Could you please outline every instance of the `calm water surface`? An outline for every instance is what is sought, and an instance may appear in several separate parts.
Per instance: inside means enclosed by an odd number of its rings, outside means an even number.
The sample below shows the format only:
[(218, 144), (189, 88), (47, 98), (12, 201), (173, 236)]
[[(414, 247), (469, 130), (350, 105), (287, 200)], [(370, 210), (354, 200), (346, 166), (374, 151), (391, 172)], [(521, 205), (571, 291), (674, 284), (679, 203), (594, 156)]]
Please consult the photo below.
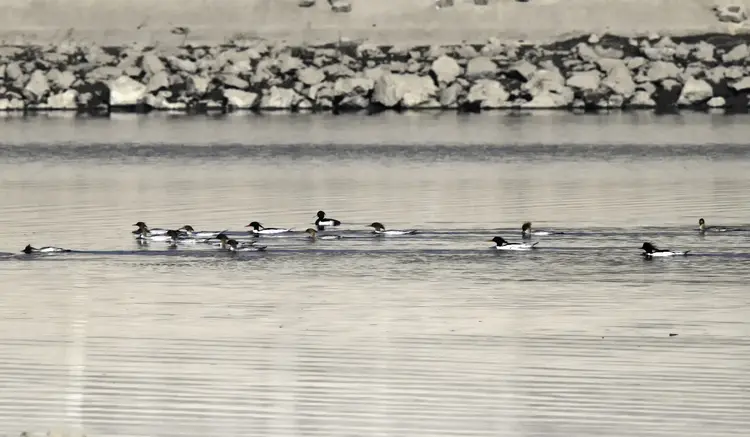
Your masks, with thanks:
[[(683, 436), (744, 436), (750, 428), (750, 292), (750, 230), (700, 236), (695, 231), (699, 216), (711, 224), (750, 229), (750, 130), (747, 117), (619, 115), (578, 117), (562, 113), (543, 116), (394, 114), (369, 117), (292, 116), (236, 116), (211, 118), (117, 116), (110, 120), (39, 117), (0, 119), (0, 279), (0, 435), (53, 430), (82, 431), (90, 435), (155, 436), (197, 435), (328, 436)], [(140, 219), (154, 227), (192, 226), (208, 230), (230, 229), (238, 239), (249, 221), (296, 229), (291, 234), (262, 238), (268, 252), (229, 254), (199, 244), (171, 249), (156, 242), (141, 248), (132, 238), (130, 225)], [(535, 252), (497, 253), (486, 240), (498, 235), (517, 241), (524, 220), (565, 234), (539, 237)], [(302, 236), (319, 208), (345, 223), (334, 231), (347, 239), (311, 243)], [(690, 257), (645, 261), (638, 250), (643, 241), (692, 252)], [(413, 237), (375, 238), (364, 227), (373, 221), (422, 231)], [(19, 256), (25, 244), (64, 246), (77, 252), (47, 256)]]

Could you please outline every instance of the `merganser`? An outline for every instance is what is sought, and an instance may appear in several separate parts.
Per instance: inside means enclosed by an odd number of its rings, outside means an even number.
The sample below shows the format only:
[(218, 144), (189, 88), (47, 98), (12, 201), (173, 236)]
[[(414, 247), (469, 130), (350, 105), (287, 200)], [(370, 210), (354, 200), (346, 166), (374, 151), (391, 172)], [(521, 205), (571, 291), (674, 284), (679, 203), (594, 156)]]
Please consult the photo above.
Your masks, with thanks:
[(144, 240), (162, 242), (166, 242), (174, 244), (183, 236), (179, 231), (175, 230), (167, 230), (165, 234), (159, 235), (155, 235), (146, 233), (142, 233), (138, 234), (136, 238), (140, 240)]
[(556, 235), (565, 234), (562, 232), (558, 232), (539, 230), (536, 231), (532, 230), (532, 222), (524, 222), (522, 225), (522, 238), (529, 238), (533, 235), (542, 236)]
[(133, 234), (140, 235), (146, 233), (152, 235), (165, 235), (168, 230), (166, 229), (156, 228), (150, 229), (144, 222), (140, 221), (132, 225), (139, 228), (132, 232)]
[(228, 231), (229, 230), (217, 231), (195, 231), (191, 225), (185, 225), (177, 230), (182, 231), (189, 237), (197, 239), (209, 239), (216, 238), (220, 234)]
[(26, 254), (37, 253), (52, 253), (71, 252), (71, 250), (52, 246), (47, 246), (39, 248), (34, 248), (29, 243), (21, 252)]
[(267, 246), (256, 246), (254, 242), (239, 242), (236, 240), (228, 238), (224, 233), (220, 233), (216, 238), (220, 241), (219, 246), (222, 250), (226, 250), (234, 252), (239, 251), (261, 251), (265, 250)]
[(293, 230), (290, 228), (267, 228), (263, 226), (257, 221), (254, 221), (244, 227), (250, 227), (253, 229), (249, 232), (255, 235), (270, 234), (275, 234), (291, 232)]
[(674, 251), (666, 249), (659, 249), (652, 244), (648, 242), (644, 242), (641, 249), (644, 250), (643, 255), (648, 258), (653, 257), (681, 256), (687, 255), (691, 251)]
[(538, 242), (530, 243), (511, 243), (507, 241), (501, 237), (495, 237), (489, 242), (494, 242), (496, 250), (507, 250), (516, 251), (525, 250), (529, 250), (533, 249)]
[(737, 231), (741, 231), (744, 229), (738, 228), (732, 228), (713, 226), (706, 226), (704, 218), (700, 218), (698, 222), (699, 226), (698, 230), (700, 233), (711, 232), (726, 232)]
[(323, 231), (326, 226), (338, 226), (342, 223), (338, 220), (330, 218), (326, 218), (326, 213), (323, 211), (317, 211), (317, 218), (315, 224), (319, 231)]
[(417, 234), (417, 230), (386, 230), (383, 224), (378, 222), (374, 222), (367, 226), (374, 228), (373, 233), (381, 235), (412, 235)]
[(316, 241), (317, 239), (324, 240), (337, 240), (343, 238), (339, 235), (336, 235), (330, 234), (318, 236), (318, 231), (312, 228), (308, 228), (305, 232), (308, 234), (311, 241)]

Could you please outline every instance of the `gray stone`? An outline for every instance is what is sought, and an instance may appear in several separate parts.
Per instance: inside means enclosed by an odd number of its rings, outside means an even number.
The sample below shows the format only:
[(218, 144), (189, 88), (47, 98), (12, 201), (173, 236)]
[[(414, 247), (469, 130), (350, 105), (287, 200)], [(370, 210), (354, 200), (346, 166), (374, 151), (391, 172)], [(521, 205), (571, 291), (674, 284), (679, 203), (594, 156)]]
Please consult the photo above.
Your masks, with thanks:
[(495, 109), (509, 107), (508, 100), (510, 95), (498, 81), (486, 79), (480, 79), (470, 88), (466, 99), (468, 103), (478, 103), (481, 109)]
[(677, 103), (682, 106), (687, 106), (692, 105), (706, 101), (713, 97), (713, 89), (711, 85), (704, 80), (701, 80), (690, 78), (685, 83), (683, 87)]
[(331, 10), (336, 13), (347, 13), (351, 12), (352, 7), (350, 1), (346, 0), (330, 0)]
[(708, 107), (713, 108), (721, 108), (725, 106), (726, 102), (724, 98), (719, 96), (718, 97), (714, 97), (710, 99), (707, 103)]
[(134, 105), (142, 102), (146, 94), (146, 85), (143, 84), (127, 76), (121, 76), (116, 79), (109, 81), (108, 85), (110, 92), (110, 106), (125, 106)]
[(586, 62), (592, 62), (596, 60), (600, 57), (592, 47), (585, 43), (581, 42), (576, 46), (575, 51), (580, 59)]
[(656, 102), (651, 98), (651, 94), (647, 92), (642, 90), (637, 90), (632, 96), (629, 101), (629, 106), (639, 107), (644, 108), (652, 108), (656, 106)]
[(156, 54), (152, 53), (145, 53), (141, 60), (141, 68), (148, 73), (146, 74), (152, 75), (157, 73), (166, 69), (165, 65), (163, 63)]
[(746, 60), (750, 54), (750, 50), (747, 45), (743, 43), (732, 48), (729, 52), (725, 53), (722, 57), (722, 61), (725, 63), (734, 63)]
[(439, 91), (439, 102), (442, 107), (448, 109), (454, 109), (458, 107), (458, 100), (460, 96), (464, 89), (458, 83), (454, 83)]
[(730, 87), (736, 91), (743, 91), (750, 90), (750, 76), (743, 78), (736, 82), (731, 84)]
[(444, 83), (448, 84), (453, 82), (461, 73), (461, 68), (456, 61), (456, 60), (451, 57), (446, 55), (442, 55), (433, 62), (431, 66), (431, 70), (435, 75), (439, 83)]
[(146, 93), (154, 93), (162, 89), (167, 89), (170, 85), (168, 72), (164, 70), (156, 73), (151, 77), (146, 85)]
[(45, 73), (41, 70), (35, 70), (31, 75), (28, 82), (24, 88), (24, 95), (33, 97), (34, 100), (39, 101), (43, 96), (49, 92), (50, 88)]
[(635, 91), (635, 83), (631, 75), (630, 71), (624, 63), (611, 64), (605, 72), (605, 77), (601, 83), (604, 87), (612, 91), (613, 93), (621, 95), (626, 98), (629, 98)]
[(297, 79), (304, 84), (309, 86), (317, 84), (325, 80), (325, 74), (319, 70), (313, 67), (308, 67), (297, 71)]
[(490, 59), (486, 57), (480, 56), (472, 59), (467, 63), (466, 70), (466, 76), (472, 78), (481, 78), (494, 77), (497, 72), (497, 65)]
[[(356, 77), (352, 78), (338, 78), (334, 84), (332, 92), (334, 96), (340, 96), (367, 95), (372, 89), (373, 91), (375, 81), (373, 79), (366, 77)], [(315, 99), (315, 96), (310, 97)]]
[(301, 96), (291, 89), (274, 86), (267, 92), (269, 93), (262, 97), (260, 104), (260, 109), (283, 110), (292, 109), (301, 97)]
[(201, 75), (189, 75), (186, 80), (186, 90), (188, 95), (191, 96), (201, 97), (207, 92), (209, 85), (211, 81), (211, 78)]
[(701, 41), (695, 47), (693, 53), (696, 59), (700, 61), (705, 63), (714, 62), (715, 51), (715, 47), (711, 44)]
[(231, 108), (242, 109), (252, 109), (257, 102), (258, 96), (256, 93), (249, 92), (236, 89), (225, 89), (223, 92), (223, 96), (227, 99), (227, 103)]
[(601, 77), (599, 72), (594, 70), (581, 72), (576, 72), (566, 80), (565, 85), (571, 88), (587, 91), (593, 91), (599, 88), (601, 81)]
[(537, 70), (536, 66), (528, 61), (522, 60), (517, 62), (509, 68), (509, 72), (514, 72), (526, 81), (531, 80)]
[(50, 83), (52, 87), (61, 90), (65, 90), (70, 88), (74, 84), (77, 79), (70, 71), (60, 71), (56, 69), (51, 69), (47, 74), (47, 79)]
[(123, 75), (123, 70), (118, 67), (103, 66), (95, 69), (86, 74), (86, 80), (91, 83), (98, 82), (106, 82)]
[(437, 106), (436, 93), (437, 95), (437, 89), (430, 77), (419, 76), (411, 74), (382, 74), (374, 83), (372, 101), (380, 104), (388, 108), (397, 107), (399, 104), (406, 108), (413, 108), (433, 106)]
[(647, 69), (646, 74), (647, 79), (652, 82), (655, 82), (670, 78), (676, 78), (680, 77), (682, 71), (678, 66), (671, 62), (655, 61), (650, 64)]
[(313, 6), (316, 4), (316, 0), (298, 0), (298, 6), (304, 8), (308, 8)]
[(225, 75), (220, 76), (222, 83), (228, 87), (233, 88), (242, 89), (246, 89), (249, 87), (249, 83), (235, 75), (227, 74), (223, 74)]
[(69, 89), (60, 93), (52, 95), (48, 97), (47, 102), (45, 106), (49, 109), (60, 110), (74, 110), (78, 108), (77, 101), (77, 97), (78, 93), (74, 90)]
[(182, 72), (189, 74), (195, 74), (197, 71), (197, 66), (195, 62), (189, 59), (185, 59), (174, 56), (170, 56), (166, 58), (166, 59), (170, 67), (173, 71)]
[(721, 22), (725, 22), (740, 23), (747, 19), (747, 14), (744, 5), (732, 4), (734, 5), (720, 5), (714, 6), (714, 10), (718, 20)]
[(6, 71), (5, 73), (7, 78), (14, 81), (22, 77), (24, 73), (19, 63), (17, 62), (12, 62), (7, 65)]

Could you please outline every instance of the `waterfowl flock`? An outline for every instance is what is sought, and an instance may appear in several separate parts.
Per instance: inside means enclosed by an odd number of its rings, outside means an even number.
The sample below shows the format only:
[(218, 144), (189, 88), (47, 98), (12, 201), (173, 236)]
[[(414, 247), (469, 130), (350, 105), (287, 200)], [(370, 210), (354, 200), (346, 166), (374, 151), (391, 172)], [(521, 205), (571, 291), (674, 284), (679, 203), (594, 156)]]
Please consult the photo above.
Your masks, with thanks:
[[(294, 228), (280, 228), (266, 227), (257, 221), (253, 221), (244, 227), (250, 228), (246, 233), (254, 239), (241, 241), (227, 237), (230, 230), (214, 231), (197, 231), (190, 225), (185, 225), (175, 229), (149, 227), (142, 220), (134, 224), (136, 228), (132, 233), (139, 244), (147, 244), (151, 242), (162, 242), (171, 247), (186, 244), (206, 244), (223, 251), (236, 252), (265, 251), (268, 246), (258, 244), (258, 238), (267, 235), (275, 235), (294, 232)], [(510, 242), (501, 236), (496, 236), (490, 240), (494, 249), (502, 251), (528, 251), (537, 249), (538, 241), (527, 241), (534, 236), (545, 236), (564, 235), (564, 232), (548, 230), (533, 230), (531, 222), (524, 222), (521, 227), (521, 242)], [(324, 232), (327, 227), (338, 227), (343, 223), (339, 220), (328, 217), (323, 210), (316, 213), (315, 227), (305, 229), (306, 238), (312, 242), (320, 240), (337, 240), (345, 238), (341, 235)], [(644, 242), (640, 248), (645, 258), (677, 256), (687, 256), (690, 250), (680, 250), (662, 249), (650, 242)], [(373, 229), (372, 234), (376, 236), (411, 236), (420, 233), (415, 229), (388, 229), (380, 222), (374, 222), (366, 226)], [(704, 218), (699, 218), (697, 230), (699, 234), (744, 231), (747, 229), (716, 226), (707, 226)], [(29, 244), (21, 252), (25, 254), (47, 254), (71, 252), (70, 249), (51, 246), (36, 248)]]

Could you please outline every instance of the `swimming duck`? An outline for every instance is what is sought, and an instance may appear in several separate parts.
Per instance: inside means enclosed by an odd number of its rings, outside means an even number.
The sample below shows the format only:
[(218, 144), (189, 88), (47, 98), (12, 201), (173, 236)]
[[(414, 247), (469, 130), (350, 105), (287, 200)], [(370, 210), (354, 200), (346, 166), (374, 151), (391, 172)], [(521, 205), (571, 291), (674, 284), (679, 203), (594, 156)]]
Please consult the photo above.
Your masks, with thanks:
[(700, 233), (711, 232), (725, 232), (736, 231), (740, 231), (743, 229), (737, 228), (731, 228), (715, 226), (706, 226), (704, 218), (700, 218), (698, 222), (699, 226), (698, 230)]
[(644, 251), (642, 255), (648, 258), (653, 257), (679, 256), (687, 255), (690, 251), (674, 251), (666, 249), (659, 249), (651, 243), (647, 242), (644, 242), (641, 248)]
[(507, 241), (503, 238), (498, 236), (493, 238), (490, 242), (494, 242), (496, 250), (507, 250), (516, 251), (525, 250), (529, 250), (533, 249), (538, 242), (530, 243), (511, 243)]
[(150, 229), (144, 222), (140, 221), (132, 225), (139, 228), (132, 232), (133, 234), (140, 235), (146, 234), (151, 235), (165, 235), (168, 230), (166, 229), (156, 228)]
[(250, 227), (253, 229), (249, 232), (255, 235), (270, 234), (275, 234), (291, 232), (293, 230), (290, 228), (267, 228), (263, 226), (257, 221), (254, 221), (244, 227)]
[(140, 233), (135, 237), (139, 240), (143, 240), (161, 242), (165, 242), (169, 243), (174, 244), (184, 236), (178, 230), (167, 230), (165, 234), (155, 235), (147, 233)]
[(308, 234), (311, 241), (316, 241), (317, 239), (324, 240), (337, 240), (343, 238), (339, 235), (334, 235), (330, 234), (318, 236), (318, 231), (312, 228), (308, 228), (305, 232)]
[(539, 230), (532, 230), (532, 222), (524, 222), (522, 225), (522, 238), (529, 238), (533, 235), (541, 236), (558, 235), (563, 234), (563, 232), (558, 232)]
[(367, 226), (374, 228), (373, 233), (380, 235), (413, 235), (417, 233), (417, 230), (386, 230), (383, 224), (378, 222), (374, 222)]
[(228, 231), (229, 230), (217, 231), (195, 231), (191, 225), (185, 225), (177, 230), (183, 232), (187, 235), (187, 237), (196, 239), (200, 240), (201, 239), (209, 239), (216, 238), (220, 234)]
[(257, 246), (254, 241), (248, 242), (238, 242), (237, 240), (231, 239), (225, 234), (221, 233), (215, 238), (219, 240), (218, 246), (222, 249), (234, 252), (241, 251), (261, 251), (265, 250), (268, 246)]
[(325, 230), (325, 226), (338, 226), (342, 223), (338, 220), (330, 218), (326, 218), (326, 213), (323, 211), (317, 211), (317, 218), (315, 224), (320, 232), (321, 231)]
[(71, 252), (71, 250), (57, 247), (49, 246), (38, 248), (32, 247), (29, 243), (21, 252), (26, 254), (37, 253), (52, 253)]

